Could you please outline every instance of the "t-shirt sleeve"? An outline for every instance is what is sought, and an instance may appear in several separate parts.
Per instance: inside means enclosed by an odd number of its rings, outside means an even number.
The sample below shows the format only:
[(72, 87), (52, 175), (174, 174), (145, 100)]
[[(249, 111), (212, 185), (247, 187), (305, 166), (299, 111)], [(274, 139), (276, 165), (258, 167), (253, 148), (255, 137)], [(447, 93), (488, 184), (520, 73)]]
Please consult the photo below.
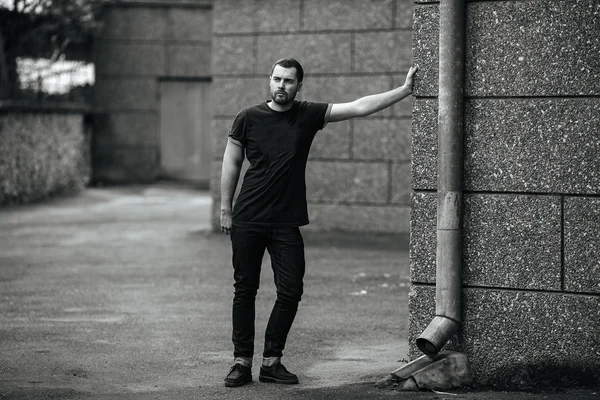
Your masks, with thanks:
[(308, 103), (308, 106), (311, 112), (311, 117), (310, 117), (314, 124), (314, 129), (317, 131), (323, 129), (327, 125), (329, 117), (331, 110), (331, 104), (329, 103), (313, 102), (315, 103)]
[(246, 136), (246, 113), (244, 108), (236, 116), (229, 131), (228, 135), (228, 139), (235, 144), (245, 147), (247, 143)]

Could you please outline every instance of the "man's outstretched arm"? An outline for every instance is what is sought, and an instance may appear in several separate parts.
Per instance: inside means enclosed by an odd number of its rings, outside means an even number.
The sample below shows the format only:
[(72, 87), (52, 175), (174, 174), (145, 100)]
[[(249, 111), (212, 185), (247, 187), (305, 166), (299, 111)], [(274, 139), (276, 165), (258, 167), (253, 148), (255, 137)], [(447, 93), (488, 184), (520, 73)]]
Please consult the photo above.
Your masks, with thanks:
[(377, 94), (362, 97), (352, 102), (346, 103), (332, 104), (330, 115), (327, 122), (337, 122), (357, 117), (363, 117), (375, 113), (392, 105), (410, 95), (412, 91), (413, 75), (417, 71), (417, 67), (410, 67), (403, 85), (389, 91)]
[(221, 231), (230, 235), (232, 223), (232, 205), (233, 199), (239, 178), (244, 156), (244, 148), (240, 145), (231, 142), (231, 140), (228, 140), (224, 154), (223, 159), (221, 181), (221, 213), (220, 217)]

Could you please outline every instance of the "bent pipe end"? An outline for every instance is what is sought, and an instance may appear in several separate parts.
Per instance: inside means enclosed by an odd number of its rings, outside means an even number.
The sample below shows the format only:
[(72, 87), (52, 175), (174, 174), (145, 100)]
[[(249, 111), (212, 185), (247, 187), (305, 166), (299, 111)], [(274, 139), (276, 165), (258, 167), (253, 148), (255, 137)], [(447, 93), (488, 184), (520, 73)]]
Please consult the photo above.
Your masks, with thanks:
[(429, 325), (423, 332), (416, 341), (418, 347), (426, 356), (433, 356), (439, 353), (442, 348), (459, 328), (461, 323), (443, 316), (436, 316)]

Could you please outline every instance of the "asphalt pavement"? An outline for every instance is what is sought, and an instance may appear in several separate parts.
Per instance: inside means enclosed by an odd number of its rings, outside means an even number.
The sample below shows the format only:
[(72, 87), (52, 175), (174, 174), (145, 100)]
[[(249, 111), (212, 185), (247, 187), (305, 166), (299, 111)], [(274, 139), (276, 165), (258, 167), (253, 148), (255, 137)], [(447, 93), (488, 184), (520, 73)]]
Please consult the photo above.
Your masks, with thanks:
[(318, 233), (304, 230), (307, 266), (304, 296), (282, 360), (288, 369), (299, 375), (300, 385), (276, 385), (257, 382), (264, 330), (276, 294), (268, 256), (264, 259), (261, 286), (257, 299), (257, 329), (254, 382), (241, 388), (225, 388), (222, 382), (232, 362), (231, 325), (232, 277), (230, 241), (226, 235), (210, 232), (210, 193), (170, 182), (152, 185), (91, 188), (75, 196), (52, 199), (33, 205), (0, 208), (0, 399), (395, 399), (599, 399), (591, 390), (545, 393), (516, 393), (464, 390), (447, 393), (422, 392), (412, 393), (375, 389), (372, 384), (403, 364), (407, 358), (409, 264), (407, 236), (397, 235)]

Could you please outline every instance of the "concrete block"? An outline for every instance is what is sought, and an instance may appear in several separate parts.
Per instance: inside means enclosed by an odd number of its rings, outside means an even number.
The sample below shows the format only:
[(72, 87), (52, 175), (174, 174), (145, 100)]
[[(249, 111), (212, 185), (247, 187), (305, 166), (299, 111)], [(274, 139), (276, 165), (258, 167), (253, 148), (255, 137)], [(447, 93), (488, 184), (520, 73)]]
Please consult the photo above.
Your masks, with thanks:
[(152, 78), (117, 78), (99, 77), (96, 82), (94, 93), (94, 105), (99, 112), (104, 110), (125, 111), (155, 111), (157, 104), (156, 100), (157, 94), (157, 81)]
[(309, 218), (311, 222), (306, 229), (316, 231), (337, 231), (360, 232), (387, 233), (408, 233), (409, 229), (409, 218), (410, 208), (403, 206), (383, 206), (351, 205), (321, 204), (309, 203)]
[(407, 119), (377, 118), (356, 119), (354, 122), (353, 158), (361, 160), (384, 160), (403, 161), (410, 160), (411, 156), (411, 121)]
[(118, 183), (148, 183), (154, 181), (158, 166), (158, 154), (156, 148), (112, 148), (105, 152), (95, 154), (94, 157), (93, 173), (95, 182)]
[(349, 120), (340, 122), (329, 124), (322, 130), (318, 132), (313, 142), (310, 155), (311, 159), (327, 158), (330, 159), (350, 159), (351, 143), (351, 138), (353, 121)]
[(433, 96), (437, 96), (438, 88), (438, 72), (439, 52), (438, 48), (439, 36), (439, 8), (437, 4), (415, 4), (414, 8), (413, 37), (413, 62), (420, 68), (414, 76), (413, 89), (413, 95), (418, 97)]
[(167, 38), (172, 41), (188, 42), (191, 41), (199, 41), (210, 42), (212, 31), (212, 15), (211, 10), (200, 8), (192, 8), (188, 7), (184, 8), (174, 7), (167, 8), (167, 17), (169, 21)]
[[(244, 75), (256, 73), (256, 63), (255, 48), (254, 44), (255, 38), (250, 36), (214, 36), (212, 48), (212, 68), (213, 76), (242, 74), (240, 75)], [(264, 71), (264, 74), (268, 76), (269, 71)]]
[(255, 105), (270, 98), (269, 93), (268, 76), (258, 78), (237, 78), (215, 77), (213, 80), (213, 88), (219, 88), (212, 91), (211, 95), (213, 103), (213, 115), (216, 117), (229, 117), (234, 118), (241, 109), (247, 107)]
[[(580, 385), (596, 385), (600, 376), (600, 360), (597, 355), (600, 344), (597, 328), (600, 323), (600, 296), (590, 296), (540, 292), (465, 288), (463, 292), (463, 326), (447, 348), (463, 352), (468, 357), (474, 374), (476, 385), (500, 388), (528, 389), (541, 388), (562, 388)], [(410, 355), (415, 358), (421, 355), (415, 344), (415, 340), (432, 319), (435, 311), (435, 286), (412, 286), (409, 296), (410, 324), (409, 331)]]
[(600, 198), (566, 197), (564, 201), (564, 289), (568, 291), (577, 292), (600, 293)]
[(550, 2), (522, 2), (512, 1), (476, 2), (468, 5), (468, 44), (466, 58), (468, 69), (466, 84), (466, 94), (472, 96), (522, 96), (599, 95), (600, 91), (600, 23), (600, 4), (593, 0), (558, 0)]
[(169, 44), (166, 49), (167, 55), (167, 76), (186, 77), (210, 77), (211, 73), (211, 47), (210, 43), (199, 42), (192, 44)]
[(407, 31), (379, 32), (370, 32), (360, 33), (355, 35), (355, 42), (354, 71), (360, 73), (403, 72), (407, 71), (412, 62), (412, 31)]
[(228, 133), (234, 118), (216, 119), (213, 118), (211, 121), (211, 133), (213, 137), (213, 146), (214, 144), (213, 153), (215, 159), (222, 159), (228, 139)]
[(307, 166), (306, 176), (307, 192), (307, 199), (312, 202), (385, 204), (388, 200), (389, 186), (389, 175), (387, 163), (370, 163), (327, 161), (311, 161)]
[[(355, 100), (365, 95), (378, 93), (392, 89), (392, 81), (390, 77), (386, 75), (376, 76), (366, 76), (355, 75), (351, 76), (331, 76), (327, 77), (319, 76), (305, 76), (303, 90), (303, 98), (310, 101), (316, 101), (336, 103), (347, 102)], [(389, 108), (379, 112), (377, 116), (389, 116), (393, 115), (393, 109)]]
[(474, 100), (466, 102), (465, 117), (465, 187), (470, 190), (589, 194), (600, 194), (600, 159), (597, 155), (600, 148), (600, 100), (596, 98), (567, 98), (563, 99), (518, 99)]
[(463, 280), (467, 285), (530, 289), (561, 290), (561, 201), (559, 197), (526, 195), (473, 195), (465, 195), (463, 230)]
[(240, 2), (236, 0), (220, 0), (215, 2), (214, 7), (214, 33), (238, 33), (261, 32), (291, 32), (299, 30), (301, 17), (300, 2), (292, 0), (265, 0), (258, 2)]
[(395, 27), (401, 29), (412, 29), (413, 19), (413, 0), (396, 0), (396, 16)]
[(338, 34), (327, 33), (329, 34), (306, 34), (284, 35), (266, 35), (258, 37), (258, 68), (257, 73), (269, 76), (273, 62), (285, 57), (295, 58), (302, 64), (305, 74), (328, 73), (346, 73), (351, 71), (351, 37), (350, 33)]
[(283, 32), (298, 31), (301, 26), (301, 3), (296, 0), (261, 0), (257, 5), (257, 11), (255, 16), (256, 24), (256, 30), (260, 32)]
[(215, 34), (230, 33), (247, 33), (255, 31), (255, 22), (256, 6), (254, 1), (245, 1), (241, 2), (237, 0), (219, 0), (214, 2), (213, 9), (213, 31)]
[(436, 257), (436, 240), (437, 218), (437, 194), (428, 192), (413, 192), (411, 199), (410, 248), (409, 253), (411, 282), (435, 283)]
[(306, 0), (304, 3), (304, 10), (302, 22), (304, 30), (355, 30), (378, 29), (389, 29), (393, 27), (394, 17), (393, 10), (394, 0), (377, 0), (363, 1), (359, 0), (333, 1), (324, 2), (320, 0)]
[(108, 39), (141, 40), (143, 41), (162, 40), (166, 38), (169, 21), (167, 14), (166, 8), (157, 8), (153, 7), (145, 8), (137, 7), (133, 8), (125, 7), (114, 6), (107, 7), (103, 16), (103, 26), (101, 34), (101, 38)]
[(412, 179), (413, 189), (418, 190), (436, 190), (438, 177), (437, 164), (438, 142), (437, 138), (438, 132), (438, 125), (437, 120), (438, 108), (437, 99), (415, 100), (413, 106), (412, 135)]
[(210, 188), (213, 195), (213, 203), (218, 199), (220, 202), (221, 194), (221, 186), (222, 164), (222, 160), (213, 160), (212, 162), (211, 169)]
[(95, 45), (94, 56), (95, 71), (96, 75), (116, 75), (157, 76), (165, 73), (165, 49), (163, 45), (159, 44), (130, 43), (124, 44), (125, 43), (106, 40), (98, 40)]
[(153, 113), (113, 113), (98, 115), (94, 121), (95, 130), (94, 137), (94, 147), (106, 149), (106, 152), (115, 147), (152, 147), (157, 145), (157, 116)]
[(411, 162), (405, 162), (392, 165), (392, 176), (391, 203), (409, 205), (411, 202), (411, 186), (410, 181), (411, 177), (410, 173), (411, 169)]

